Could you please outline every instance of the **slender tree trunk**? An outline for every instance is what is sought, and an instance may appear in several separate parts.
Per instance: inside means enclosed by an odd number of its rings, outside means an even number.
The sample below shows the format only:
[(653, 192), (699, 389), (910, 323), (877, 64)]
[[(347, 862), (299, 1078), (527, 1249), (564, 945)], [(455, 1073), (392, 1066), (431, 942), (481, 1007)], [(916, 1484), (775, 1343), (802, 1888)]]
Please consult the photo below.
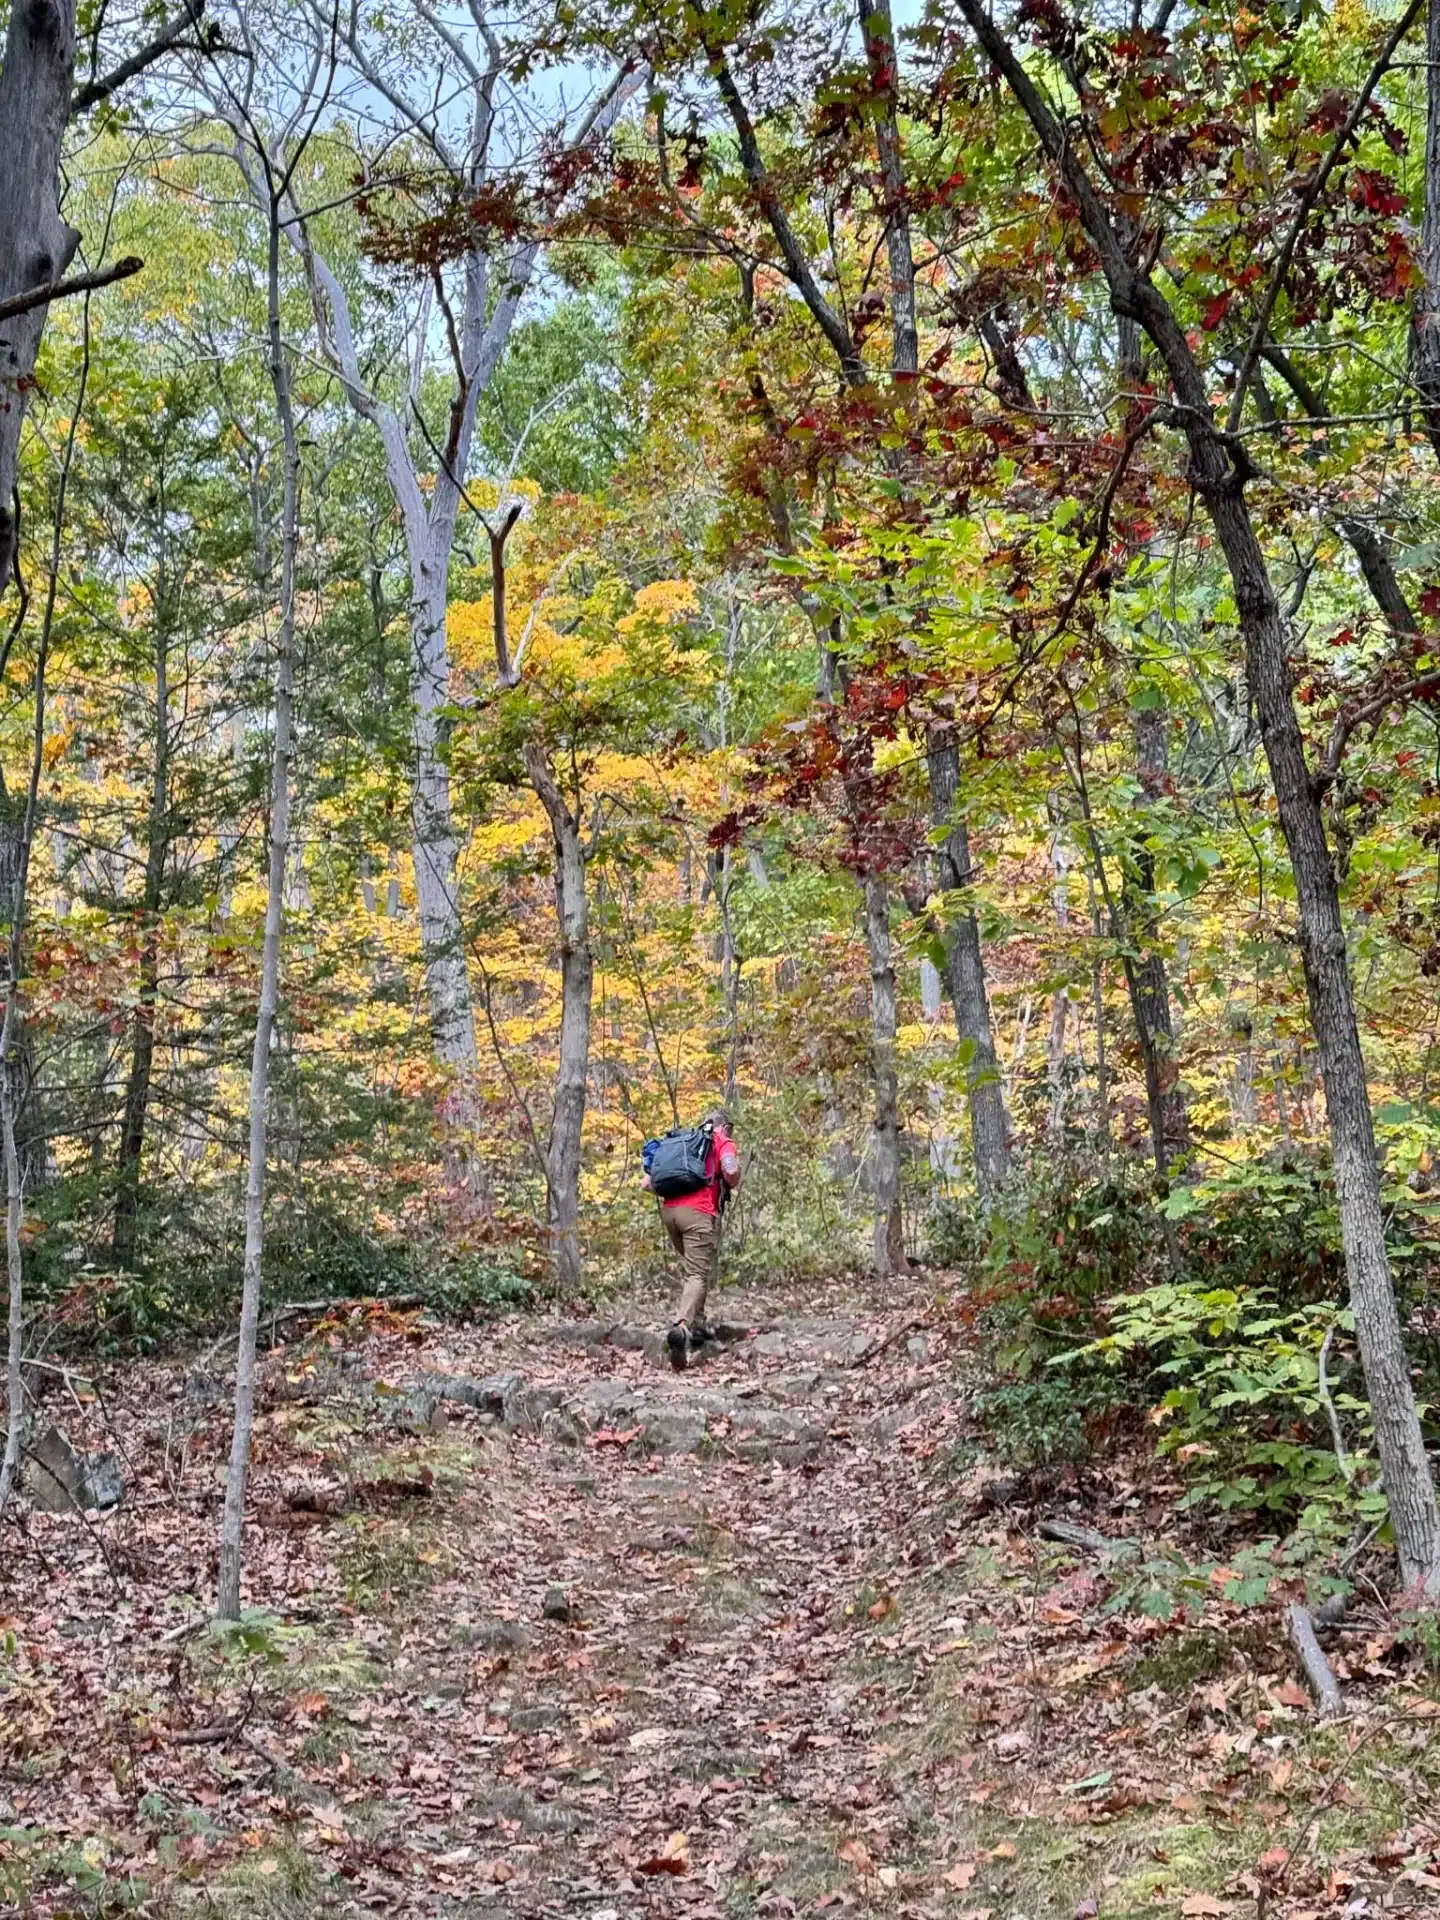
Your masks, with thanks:
[[(45, 758), (48, 659), (58, 587), (68, 485), (79, 425), (84, 413), (90, 369), (89, 295), (85, 296), (81, 371), (60, 466), (49, 560), (47, 591), (33, 670), (33, 718), (28, 789), (18, 834), (13, 829), (14, 808), (0, 775), (0, 802), (8, 817), (4, 838), (5, 870), (0, 875), (0, 913), (8, 924), (3, 1020), (0, 1024), (0, 1150), (3, 1154), (6, 1190), (7, 1348), (7, 1436), (0, 1472), (0, 1515), (8, 1503), (19, 1473), (25, 1427), (23, 1250), (24, 1174), (16, 1134), (18, 1073), (27, 1058), (21, 1045), (23, 1017), (21, 999), (29, 867), (36, 829), (39, 790)], [(0, 591), (7, 575), (0, 562)]]
[(1142, 325), (1166, 364), (1189, 453), (1188, 477), (1211, 520), (1232, 580), (1247, 670), (1295, 883), (1301, 947), (1313, 1033), (1320, 1053), (1350, 1296), (1403, 1583), (1432, 1597), (1440, 1594), (1440, 1512), (1417, 1411), (1387, 1256), (1373, 1125), (1336, 878), (1324, 829), (1321, 782), (1312, 780), (1294, 699), (1287, 628), (1245, 498), (1246, 469), (1214, 420), (1208, 383), (1174, 311), (1147, 275), (1134, 266), (1083, 164), (1083, 146), (1067, 137), (982, 0), (955, 0), (971, 30), (1020, 103), (1070, 195), (1107, 279), (1114, 308)]
[(887, 257), (891, 279), (892, 371), (899, 377), (913, 379), (918, 371), (918, 333), (915, 276), (897, 111), (898, 93), (898, 65), (889, 0), (857, 0), (858, 18), (872, 84), (881, 108), (875, 119), (876, 146), (884, 192)]
[(1237, 1043), (1236, 1055), (1231, 1069), (1229, 1089), (1233, 1131), (1242, 1136), (1252, 1131), (1258, 1123), (1258, 1111), (1254, 1078), (1255, 1069), (1252, 1019), (1248, 1010), (1243, 1009), (1231, 1018), (1231, 1031)]
[[(1147, 844), (1143, 819), (1133, 839), (1122, 900), (1127, 945), (1133, 949), (1127, 964), (1127, 977), (1144, 1067), (1148, 1110), (1156, 1169), (1163, 1177), (1174, 1153), (1189, 1149), (1188, 1116), (1179, 1077), (1177, 1046), (1165, 960), (1158, 943), (1154, 857)], [(1165, 716), (1162, 710), (1143, 710), (1136, 715), (1134, 731), (1137, 769), (1142, 790), (1148, 797), (1159, 793), (1166, 769)]]
[(7, 1429), (4, 1453), (0, 1463), (0, 1515), (5, 1511), (17, 1480), (23, 1453), (25, 1422), (23, 1261), (22, 1244), (23, 1212), (23, 1185), (17, 1148), (11, 1064), (7, 1053), (0, 1049), (0, 1126), (6, 1182), (6, 1258), (8, 1297), (7, 1334)]
[[(960, 1040), (968, 1049), (967, 1085), (976, 1180), (982, 1200), (992, 1199), (1007, 1179), (1010, 1166), (1009, 1125), (994, 1043), (978, 923), (972, 910), (952, 909), (945, 932), (946, 976)], [(959, 754), (949, 731), (932, 729), (926, 742), (932, 821), (950, 830), (938, 852), (941, 885), (948, 894), (968, 888), (972, 877), (967, 829), (954, 813), (959, 779)]]
[(1104, 964), (1097, 954), (1103, 934), (1103, 924), (1092, 871), (1087, 868), (1086, 876), (1092, 935), (1096, 943), (1097, 957), (1092, 966), (1092, 995), (1096, 1033), (1096, 1135), (1101, 1151), (1108, 1155), (1112, 1146), (1108, 1075), (1108, 1061), (1105, 1023)]
[(240, 1615), (244, 1517), (254, 1414), (256, 1357), (263, 1268), (269, 1063), (279, 998), (280, 950), (288, 850), (295, 627), (295, 565), (299, 531), (300, 454), (281, 328), (279, 272), (280, 207), (272, 185), (269, 213), (269, 369), (281, 425), (284, 467), (280, 598), (274, 682), (274, 728), (269, 813), (270, 840), (260, 990), (251, 1063), (242, 1299), (237, 1354), (233, 1429), (220, 1540), (217, 1615), (234, 1620)]
[[(1066, 1134), (1065, 1050), (1070, 1003), (1068, 986), (1062, 985), (1052, 995), (1051, 1021), (1047, 1041), (1047, 1077), (1049, 1092), (1049, 1110), (1047, 1120), (1047, 1138), (1052, 1151), (1063, 1150)], [(1051, 856), (1053, 875), (1052, 897), (1058, 929), (1063, 939), (1069, 928), (1067, 876), (1071, 860), (1071, 850), (1060, 830), (1052, 839)]]
[(1424, 174), (1425, 191), (1420, 241), (1422, 284), (1416, 298), (1414, 316), (1415, 379), (1422, 397), (1422, 416), (1433, 447), (1440, 458), (1440, 0), (1428, 0), (1426, 50), (1427, 98)]
[(474, 1177), (474, 1142), (478, 1116), (478, 1056), (464, 933), (457, 892), (458, 839), (454, 828), (443, 713), (450, 699), (447, 633), (449, 542), (422, 572), (411, 605), (412, 686), (414, 703), (413, 863), (433, 1042), (436, 1056), (454, 1074), (453, 1117), (460, 1146), (452, 1172), (467, 1183)]
[(115, 1264), (123, 1270), (133, 1266), (136, 1252), (141, 1185), (141, 1167), (154, 1059), (159, 950), (158, 917), (163, 898), (164, 873), (168, 847), (168, 644), (164, 614), (163, 581), (157, 615), (155, 710), (156, 718), (155, 756), (148, 824), (147, 857), (141, 906), (143, 921), (139, 976), (139, 996), (133, 1020), (132, 1062), (126, 1089), (116, 1167), (116, 1191), (112, 1251)]
[[(62, 143), (70, 112), (74, 76), (76, 17), (75, 0), (18, 0), (10, 7), (0, 77), (0, 299), (19, 294), (61, 277), (73, 258), (80, 236), (59, 215), (58, 188)], [(21, 434), (48, 308), (43, 306), (0, 323), (0, 595), (10, 583), (19, 533), (15, 514)]]
[[(898, 119), (899, 68), (889, 0), (857, 0), (858, 17), (871, 81), (879, 107), (875, 120), (876, 146), (884, 197), (887, 256), (891, 283), (892, 373), (898, 382), (913, 381), (919, 371), (916, 287), (907, 193)], [(948, 981), (960, 1039), (970, 1047), (968, 1096), (978, 1186), (983, 1198), (993, 1195), (1008, 1174), (1008, 1125), (996, 1065), (978, 924), (973, 913), (958, 906), (948, 912), (944, 935)], [(951, 828), (940, 856), (943, 888), (948, 892), (967, 886), (970, 878), (968, 833), (954, 817), (960, 774), (958, 749), (951, 733), (933, 728), (926, 746), (933, 819)]]
[(590, 947), (585, 854), (577, 821), (554, 778), (542, 748), (532, 741), (523, 749), (527, 775), (549, 818), (554, 848), (554, 888), (562, 983), (561, 1029), (552, 1121), (546, 1156), (547, 1214), (554, 1278), (563, 1285), (577, 1286), (584, 1276), (579, 1227), (579, 1194), (583, 1124), (587, 1097), (594, 964)]
[(900, 1198), (900, 1133), (896, 1055), (896, 982), (891, 951), (888, 886), (883, 876), (871, 875), (864, 882), (867, 943), (870, 958), (875, 1110), (872, 1162), (874, 1195), (874, 1268), (882, 1277), (903, 1271), (906, 1266)]

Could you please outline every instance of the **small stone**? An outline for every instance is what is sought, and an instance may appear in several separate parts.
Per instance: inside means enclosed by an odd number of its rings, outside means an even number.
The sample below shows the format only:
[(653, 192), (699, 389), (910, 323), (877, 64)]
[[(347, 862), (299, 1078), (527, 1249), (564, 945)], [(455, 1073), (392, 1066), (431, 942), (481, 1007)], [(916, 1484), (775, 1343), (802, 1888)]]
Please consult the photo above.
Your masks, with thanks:
[(530, 1642), (530, 1631), (518, 1622), (506, 1620), (474, 1623), (458, 1623), (452, 1631), (452, 1639), (457, 1645), (478, 1647), (493, 1651), (522, 1651)]
[(508, 1724), (512, 1731), (523, 1733), (533, 1733), (553, 1730), (564, 1725), (567, 1717), (562, 1708), (538, 1706), (513, 1709), (508, 1718)]
[(563, 1624), (570, 1624), (575, 1617), (575, 1611), (569, 1598), (563, 1588), (555, 1586), (548, 1589), (543, 1598), (541, 1610), (544, 1619)]

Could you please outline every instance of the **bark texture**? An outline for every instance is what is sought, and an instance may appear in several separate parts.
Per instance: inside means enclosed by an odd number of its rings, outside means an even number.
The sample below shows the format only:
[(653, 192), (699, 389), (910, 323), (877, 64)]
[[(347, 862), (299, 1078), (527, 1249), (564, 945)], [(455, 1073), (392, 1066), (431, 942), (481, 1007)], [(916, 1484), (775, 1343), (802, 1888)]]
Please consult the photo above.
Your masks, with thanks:
[(1350, 1294), (1403, 1583), (1432, 1597), (1440, 1593), (1440, 1513), (1417, 1412), (1386, 1251), (1373, 1125), (1335, 873), (1325, 835), (1318, 783), (1311, 778), (1293, 695), (1287, 628), (1245, 498), (1248, 470), (1241, 447), (1214, 421), (1207, 380), (1173, 311), (1147, 274), (1133, 265), (1080, 157), (1082, 150), (1056, 118), (982, 0), (957, 0), (957, 6), (986, 55), (1021, 105), (1077, 210), (1108, 283), (1113, 308), (1142, 326), (1166, 366), (1189, 450), (1189, 476), (1214, 528), (1232, 579), (1247, 671), (1295, 881), (1301, 946), (1312, 1027), (1320, 1053)]
[[(9, 17), (0, 76), (0, 301), (59, 279), (75, 254), (80, 235), (61, 218), (58, 194), (62, 141), (70, 113), (75, 61), (75, 0), (14, 0)], [(18, 453), (28, 396), (49, 307), (43, 305), (0, 323), (0, 594), (9, 583), (15, 562)]]
[(872, 1163), (874, 1198), (874, 1266), (877, 1274), (888, 1275), (905, 1270), (905, 1257), (900, 1196), (900, 1154), (896, 1044), (896, 983), (891, 950), (888, 886), (883, 876), (871, 875), (864, 884), (867, 941), (871, 972), (872, 1038), (872, 1075), (875, 1099)]

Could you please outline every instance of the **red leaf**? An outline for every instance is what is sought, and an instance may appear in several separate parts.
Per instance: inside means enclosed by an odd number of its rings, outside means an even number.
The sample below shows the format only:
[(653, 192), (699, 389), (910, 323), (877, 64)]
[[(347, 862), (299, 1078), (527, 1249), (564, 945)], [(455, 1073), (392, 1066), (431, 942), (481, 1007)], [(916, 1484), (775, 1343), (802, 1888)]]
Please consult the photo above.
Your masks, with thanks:
[(1362, 206), (1368, 211), (1385, 216), (1393, 216), (1403, 212), (1406, 204), (1404, 196), (1396, 191), (1394, 181), (1388, 176), (1369, 169), (1356, 168), (1351, 197), (1357, 206)]
[(1202, 328), (1207, 331), (1213, 331), (1223, 320), (1233, 297), (1233, 289), (1227, 289), (1212, 297), (1205, 305), (1201, 319)]

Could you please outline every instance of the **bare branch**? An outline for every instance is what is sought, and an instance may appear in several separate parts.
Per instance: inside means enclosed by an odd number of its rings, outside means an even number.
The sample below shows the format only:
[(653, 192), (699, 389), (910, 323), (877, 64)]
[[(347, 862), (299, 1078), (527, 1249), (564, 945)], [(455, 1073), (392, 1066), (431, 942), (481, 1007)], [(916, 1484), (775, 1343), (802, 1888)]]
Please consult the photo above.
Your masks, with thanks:
[(143, 269), (145, 260), (137, 256), (128, 256), (110, 267), (46, 282), (0, 301), (0, 323), (19, 316), (60, 298), (91, 292), (131, 277)]

